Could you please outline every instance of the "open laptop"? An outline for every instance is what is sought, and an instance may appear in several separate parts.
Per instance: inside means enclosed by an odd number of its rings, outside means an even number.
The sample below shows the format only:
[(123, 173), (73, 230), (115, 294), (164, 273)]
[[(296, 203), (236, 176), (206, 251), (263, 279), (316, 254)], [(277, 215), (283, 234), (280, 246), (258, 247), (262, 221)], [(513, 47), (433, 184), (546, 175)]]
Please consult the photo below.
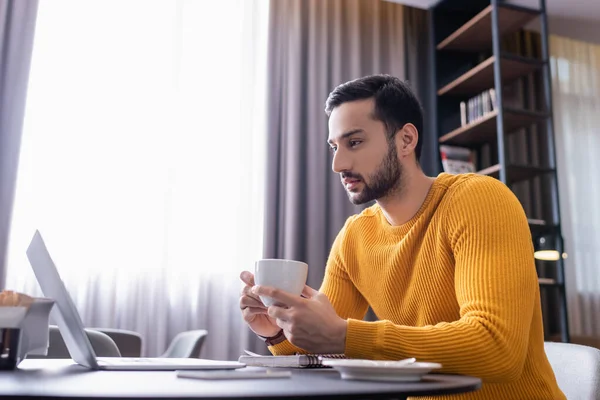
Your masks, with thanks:
[(50, 255), (40, 233), (36, 231), (27, 250), (27, 256), (44, 295), (55, 300), (55, 306), (52, 311), (52, 315), (56, 322), (70, 354), (75, 362), (90, 369), (101, 370), (156, 370), (213, 369), (230, 369), (243, 368), (245, 364), (234, 361), (223, 361), (189, 358), (135, 358), (97, 357), (85, 332), (83, 323)]

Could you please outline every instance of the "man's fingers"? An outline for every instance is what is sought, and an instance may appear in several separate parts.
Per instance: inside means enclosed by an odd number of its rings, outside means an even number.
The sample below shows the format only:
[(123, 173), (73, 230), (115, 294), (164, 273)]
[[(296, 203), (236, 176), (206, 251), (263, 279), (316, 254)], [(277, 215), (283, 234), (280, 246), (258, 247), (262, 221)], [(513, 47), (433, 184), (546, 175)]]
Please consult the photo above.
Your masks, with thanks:
[(252, 292), (252, 287), (250, 286), (244, 286), (241, 291), (241, 296), (248, 296), (260, 301), (260, 297)]
[(284, 329), (284, 336), (285, 334), (286, 338), (290, 336), (285, 332), (289, 332), (291, 328), (291, 326), (289, 322), (280, 319), (276, 319), (276, 323), (283, 331)]
[(248, 322), (252, 322), (252, 321), (256, 315), (267, 315), (267, 311), (265, 308), (253, 307), (248, 307), (242, 310), (243, 319)]
[(278, 303), (282, 304), (288, 307), (301, 304), (305, 301), (302, 297), (291, 294), (282, 290), (270, 287), (262, 286), (254, 286), (252, 289), (252, 293), (261, 296), (265, 296), (270, 297)]
[(247, 296), (242, 296), (240, 299), (239, 304), (241, 309), (244, 309), (248, 307), (252, 307), (261, 308), (265, 310), (266, 310), (266, 306), (259, 300), (253, 297)]
[(307, 298), (311, 298), (318, 294), (320, 292), (316, 290), (307, 285), (305, 285), (303, 291), (302, 290), (302, 295)]
[(278, 320), (287, 321), (289, 320), (289, 310), (281, 307), (275, 306), (270, 306), (268, 309), (268, 315), (273, 318)]
[(247, 271), (243, 271), (240, 275), (240, 278), (246, 285), (253, 286), (255, 285), (254, 276), (251, 272)]

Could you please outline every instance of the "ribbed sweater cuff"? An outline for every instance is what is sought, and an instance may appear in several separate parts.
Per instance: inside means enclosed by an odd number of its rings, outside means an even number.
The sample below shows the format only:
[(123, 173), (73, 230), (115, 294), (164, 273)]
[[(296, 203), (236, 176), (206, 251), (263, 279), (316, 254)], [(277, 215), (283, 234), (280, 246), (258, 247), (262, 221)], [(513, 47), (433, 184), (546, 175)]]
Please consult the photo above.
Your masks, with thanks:
[(382, 343), (383, 341), (384, 325), (376, 322), (368, 322), (360, 320), (348, 319), (348, 324), (346, 338), (345, 355), (350, 358), (374, 359), (379, 356), (379, 350), (377, 347), (377, 343)]
[(274, 355), (288, 355), (295, 354), (299, 349), (288, 341), (289, 340), (286, 340), (273, 346), (269, 346), (268, 348), (270, 352)]

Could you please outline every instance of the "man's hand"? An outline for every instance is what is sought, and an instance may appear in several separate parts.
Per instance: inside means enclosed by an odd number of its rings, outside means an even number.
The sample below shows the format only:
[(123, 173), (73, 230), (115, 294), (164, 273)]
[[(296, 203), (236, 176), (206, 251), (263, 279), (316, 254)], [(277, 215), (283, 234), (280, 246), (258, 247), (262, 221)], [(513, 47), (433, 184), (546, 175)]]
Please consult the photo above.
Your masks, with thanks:
[(302, 293), (306, 298), (299, 297), (275, 288), (260, 286), (254, 286), (250, 291), (257, 296), (261, 295), (270, 297), (277, 301), (278, 306), (272, 306), (268, 308), (268, 316), (275, 321), (277, 326), (284, 330), (285, 337), (293, 344), (307, 351), (314, 353), (344, 353), (346, 337), (347, 321), (339, 317), (325, 295), (307, 286)]
[(270, 317), (267, 313), (267, 307), (263, 304), (258, 295), (253, 294), (251, 290), (254, 286), (254, 275), (247, 271), (243, 271), (240, 276), (241, 280), (246, 284), (241, 292), (239, 304), (242, 312), (243, 318), (253, 332), (261, 336), (268, 337), (275, 336), (281, 329), (276, 323), (275, 319)]

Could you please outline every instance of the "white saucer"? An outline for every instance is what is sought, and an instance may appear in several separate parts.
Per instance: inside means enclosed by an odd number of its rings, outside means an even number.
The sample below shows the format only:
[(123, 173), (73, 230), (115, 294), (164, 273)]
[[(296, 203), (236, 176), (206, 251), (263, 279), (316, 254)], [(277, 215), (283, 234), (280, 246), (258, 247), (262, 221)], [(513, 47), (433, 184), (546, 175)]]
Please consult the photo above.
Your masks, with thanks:
[(437, 363), (423, 362), (405, 363), (393, 361), (380, 361), (356, 359), (323, 359), (322, 363), (327, 366), (331, 366), (340, 373), (342, 379), (355, 380), (385, 381), (390, 382), (411, 382), (420, 381), (424, 375), (434, 370), (442, 367), (442, 365)]

